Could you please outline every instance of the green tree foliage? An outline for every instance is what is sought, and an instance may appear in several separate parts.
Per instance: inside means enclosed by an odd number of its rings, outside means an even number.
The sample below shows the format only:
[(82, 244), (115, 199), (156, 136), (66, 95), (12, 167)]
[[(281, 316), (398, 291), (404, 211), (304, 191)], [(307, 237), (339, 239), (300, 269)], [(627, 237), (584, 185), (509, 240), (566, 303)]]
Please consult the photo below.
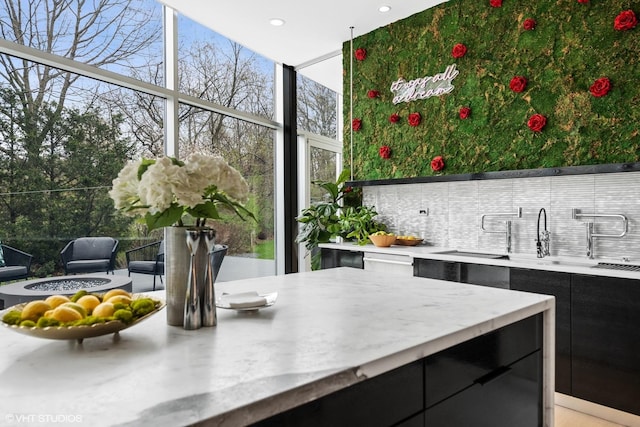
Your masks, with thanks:
[(50, 273), (59, 259), (59, 252), (68, 241), (79, 236), (100, 235), (121, 236), (130, 222), (114, 215), (113, 204), (107, 193), (113, 178), (133, 151), (131, 144), (119, 134), (122, 120), (119, 116), (110, 116), (104, 120), (98, 111), (92, 110), (81, 112), (76, 109), (62, 109), (59, 113), (55, 106), (44, 103), (39, 107), (39, 115), (47, 118), (54, 114), (58, 116), (56, 120), (42, 120), (49, 123), (49, 128), (39, 150), (35, 150), (35, 142), (31, 139), (41, 130), (22, 121), (22, 114), (16, 113), (16, 96), (9, 90), (3, 90), (0, 94), (0, 177), (4, 185), (0, 202), (0, 236), (11, 244), (34, 255), (35, 268), (42, 267), (44, 275)]

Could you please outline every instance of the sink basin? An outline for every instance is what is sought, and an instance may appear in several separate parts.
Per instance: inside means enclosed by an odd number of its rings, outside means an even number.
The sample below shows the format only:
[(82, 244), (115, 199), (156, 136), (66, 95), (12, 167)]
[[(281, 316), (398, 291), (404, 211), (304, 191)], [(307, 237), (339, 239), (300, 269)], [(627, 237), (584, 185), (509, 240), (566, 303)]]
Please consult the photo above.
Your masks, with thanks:
[(634, 264), (623, 264), (609, 263), (601, 262), (595, 265), (590, 268), (609, 269), (619, 270), (626, 271), (636, 271), (634, 272), (640, 271), (640, 265)]
[(463, 251), (453, 250), (449, 250), (451, 251), (435, 252), (438, 254), (442, 254), (458, 256), (470, 257), (490, 259), (509, 259), (509, 255), (503, 254), (486, 253), (478, 252)]

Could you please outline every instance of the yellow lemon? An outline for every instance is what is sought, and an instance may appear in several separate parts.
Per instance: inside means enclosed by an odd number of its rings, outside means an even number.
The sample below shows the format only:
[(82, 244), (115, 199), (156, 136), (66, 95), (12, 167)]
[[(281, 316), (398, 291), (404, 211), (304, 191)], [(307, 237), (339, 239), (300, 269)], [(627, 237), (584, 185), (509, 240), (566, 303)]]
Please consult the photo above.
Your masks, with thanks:
[(51, 317), (61, 322), (70, 322), (82, 319), (83, 318), (82, 314), (72, 307), (63, 304), (55, 308), (52, 313)]
[(83, 318), (87, 316), (87, 312), (85, 308), (81, 305), (77, 303), (71, 302), (67, 302), (69, 303), (65, 303), (58, 307), (56, 308), (63, 307), (67, 307), (72, 309), (76, 311), (80, 314), (81, 318)]
[(112, 296), (121, 295), (126, 296), (130, 298), (131, 294), (125, 290), (117, 288), (118, 289), (112, 289), (106, 292), (103, 296), (102, 301), (106, 301), (110, 299)]
[(91, 313), (95, 308), (97, 306), (101, 303), (98, 297), (97, 297), (93, 295), (85, 295), (78, 299), (76, 303), (84, 307), (87, 313)]
[(51, 306), (43, 300), (35, 300), (26, 304), (21, 313), (21, 320), (31, 320), (35, 322), (47, 311), (51, 309)]
[(96, 317), (111, 317), (113, 314), (115, 310), (114, 311), (114, 306), (112, 303), (108, 302), (105, 302), (101, 303), (93, 309), (92, 315)]
[(44, 300), (49, 304), (51, 308), (55, 308), (60, 305), (66, 302), (70, 302), (70, 301), (69, 297), (62, 295), (51, 295)]
[(130, 305), (132, 300), (129, 296), (121, 295), (114, 295), (107, 299), (105, 302), (109, 302), (113, 304), (121, 303), (125, 305)]

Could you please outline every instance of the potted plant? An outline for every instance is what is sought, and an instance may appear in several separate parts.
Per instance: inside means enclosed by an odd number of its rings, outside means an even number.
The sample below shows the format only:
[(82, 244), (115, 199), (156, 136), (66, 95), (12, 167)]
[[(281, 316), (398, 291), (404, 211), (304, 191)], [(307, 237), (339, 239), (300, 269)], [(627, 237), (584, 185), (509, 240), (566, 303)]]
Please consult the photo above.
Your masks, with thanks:
[(352, 206), (360, 202), (359, 196), (352, 188), (344, 185), (350, 173), (346, 170), (341, 173), (336, 182), (326, 181), (312, 181), (327, 192), (327, 199), (314, 204), (303, 210), (296, 220), (300, 223), (300, 227), (296, 242), (305, 244), (306, 249), (311, 253), (311, 265), (313, 270), (320, 269), (320, 252), (318, 247), (319, 243), (327, 243), (339, 236), (347, 240), (355, 239), (358, 244), (366, 244), (369, 234), (377, 231), (386, 230), (386, 225), (372, 220), (377, 214), (373, 208), (364, 206)]

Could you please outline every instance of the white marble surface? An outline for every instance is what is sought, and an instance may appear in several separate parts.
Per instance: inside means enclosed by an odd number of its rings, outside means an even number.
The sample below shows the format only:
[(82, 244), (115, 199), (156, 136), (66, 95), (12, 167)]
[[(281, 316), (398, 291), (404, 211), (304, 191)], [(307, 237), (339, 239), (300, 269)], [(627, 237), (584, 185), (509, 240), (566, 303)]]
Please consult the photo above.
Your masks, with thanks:
[[(495, 259), (478, 257), (460, 256), (450, 253), (441, 253), (455, 250), (456, 248), (420, 245), (416, 246), (409, 246), (393, 245), (389, 247), (377, 247), (372, 244), (360, 245), (350, 242), (328, 243), (318, 245), (324, 248), (386, 254), (403, 255), (411, 259), (416, 258), (463, 262), (475, 264), (480, 264), (532, 269), (610, 277), (634, 279), (640, 279), (640, 271), (629, 271), (604, 268), (591, 268), (600, 262), (619, 264), (625, 264), (621, 259), (591, 259), (578, 257), (554, 256), (539, 258), (532, 256), (520, 254), (510, 254), (508, 259)], [(466, 250), (460, 250), (464, 252), (476, 252), (483, 253), (482, 251)], [(640, 265), (636, 262), (626, 264)], [(504, 254), (496, 251), (495, 254)]]
[(554, 299), (547, 296), (419, 278), (395, 276), (349, 268), (339, 268), (314, 272), (219, 283), (217, 293), (256, 290), (263, 293), (278, 291), (277, 303), (269, 308), (249, 313), (218, 309), (218, 326), (191, 331), (166, 325), (164, 311), (117, 335), (86, 339), (83, 343), (45, 340), (18, 334), (4, 327), (0, 327), (0, 426), (65, 424), (101, 426), (116, 425), (183, 425), (209, 419), (209, 425), (240, 425), (258, 420), (436, 352), (539, 312), (545, 312), (545, 374), (546, 425), (553, 424), (553, 361)]

